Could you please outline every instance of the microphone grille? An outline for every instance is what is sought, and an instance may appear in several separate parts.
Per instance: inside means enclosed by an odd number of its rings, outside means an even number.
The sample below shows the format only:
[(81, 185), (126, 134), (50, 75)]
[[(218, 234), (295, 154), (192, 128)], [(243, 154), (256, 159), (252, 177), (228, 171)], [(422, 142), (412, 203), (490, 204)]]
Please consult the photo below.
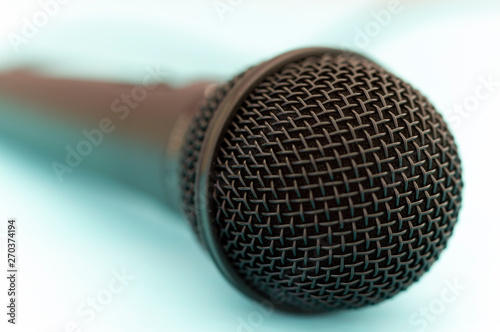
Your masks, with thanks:
[[(405, 289), (429, 269), (444, 248), (456, 222), (460, 208), (462, 187), (461, 164), (453, 138), (442, 118), (418, 91), (372, 62), (359, 56), (326, 53), (290, 63), (263, 79), (250, 93), (236, 111), (221, 139), (211, 177), (213, 199), (211, 212), (220, 246), (238, 275), (257, 292), (268, 299), (278, 293), (288, 307), (306, 311), (359, 307), (380, 302)], [(217, 92), (197, 125), (204, 129), (230, 84)], [(191, 146), (200, 146), (201, 138)]]
[(214, 114), (222, 101), (238, 81), (242, 78), (245, 73), (242, 73), (226, 83), (218, 86), (207, 96), (206, 100), (195, 116), (188, 132), (186, 138), (182, 153), (180, 172), (180, 184), (183, 204), (182, 209), (186, 218), (189, 222), (200, 242), (205, 245), (204, 240), (200, 233), (201, 232), (197, 215), (195, 200), (195, 195), (196, 169), (198, 163), (202, 145), (207, 133), (208, 126)]

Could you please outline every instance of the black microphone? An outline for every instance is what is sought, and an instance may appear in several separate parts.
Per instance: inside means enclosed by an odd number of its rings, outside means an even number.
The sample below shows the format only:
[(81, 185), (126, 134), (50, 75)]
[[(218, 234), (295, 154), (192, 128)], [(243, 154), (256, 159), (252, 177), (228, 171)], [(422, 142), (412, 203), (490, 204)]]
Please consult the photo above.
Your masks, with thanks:
[[(442, 117), (418, 91), (365, 57), (355, 53), (327, 48), (311, 48), (290, 52), (254, 67), (227, 83), (214, 88), (206, 84), (179, 90), (164, 91), (141, 106), (140, 121), (132, 121), (124, 131), (128, 137), (148, 136), (155, 146), (162, 147), (163, 155), (148, 176), (148, 183), (162, 184), (172, 196), (182, 196), (182, 209), (199, 239), (225, 277), (246, 295), (281, 309), (303, 312), (315, 312), (372, 305), (392, 297), (419, 279), (439, 257), (451, 235), (459, 214), (462, 188), (461, 163), (453, 137)], [(120, 168), (118, 158), (108, 158), (108, 169)], [(124, 178), (131, 178), (141, 170), (133, 168)], [(134, 159), (132, 153), (123, 153), (123, 159)]]

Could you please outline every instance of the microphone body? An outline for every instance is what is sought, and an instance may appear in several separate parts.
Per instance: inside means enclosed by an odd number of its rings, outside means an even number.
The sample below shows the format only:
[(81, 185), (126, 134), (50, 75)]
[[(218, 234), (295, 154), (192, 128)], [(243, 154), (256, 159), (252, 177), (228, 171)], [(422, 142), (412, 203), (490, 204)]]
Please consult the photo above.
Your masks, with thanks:
[[(392, 297), (416, 282), (433, 264), (447, 245), (460, 212), (462, 187), (461, 162), (454, 139), (442, 117), (420, 92), (360, 54), (326, 48), (311, 48), (289, 52), (254, 67), (225, 84), (216, 86), (201, 82), (178, 90), (163, 85), (139, 87), (43, 78), (16, 72), (0, 76), (0, 92), (21, 103), (33, 103), (21, 112), (2, 114), (16, 135), (50, 147), (55, 161), (51, 164), (57, 177), (71, 174), (74, 165), (86, 163), (155, 195), (187, 217), (197, 237), (228, 281), (245, 294), (259, 301), (269, 301), (277, 308), (300, 312), (316, 312), (372, 305)], [(44, 125), (51, 117), (66, 124)], [(84, 124), (93, 130), (82, 132), (80, 127)]]
[(174, 210), (181, 212), (179, 175), (180, 155), (184, 136), (195, 114), (203, 102), (207, 89), (213, 85), (205, 81), (182, 88), (172, 88), (149, 77), (143, 85), (67, 79), (46, 76), (32, 72), (21, 70), (0, 74), (0, 91), (1, 99), (0, 116), (2, 120), (0, 124), (4, 138), (34, 148), (45, 157), (52, 158), (47, 166), (51, 168), (57, 181), (64, 181), (81, 167), (91, 169), (133, 186), (157, 198)]

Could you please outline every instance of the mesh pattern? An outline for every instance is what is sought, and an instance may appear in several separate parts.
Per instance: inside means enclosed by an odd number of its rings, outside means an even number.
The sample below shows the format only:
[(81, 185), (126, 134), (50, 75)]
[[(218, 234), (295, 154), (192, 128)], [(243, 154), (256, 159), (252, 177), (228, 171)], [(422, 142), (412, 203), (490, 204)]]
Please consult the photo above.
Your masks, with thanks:
[(442, 118), (419, 92), (370, 61), (356, 57), (334, 56), (326, 54), (289, 64), (260, 83), (237, 111), (220, 145), (213, 174), (214, 218), (221, 244), (231, 263), (243, 279), (266, 297), (277, 298), (298, 309), (309, 310), (358, 307), (377, 303), (405, 289), (425, 272), (439, 256), (452, 232), (460, 210), (462, 185), (460, 161), (453, 138)]
[(200, 235), (200, 231), (197, 220), (194, 201), (195, 199), (194, 190), (196, 175), (196, 166), (198, 161), (201, 148), (210, 120), (220, 104), (229, 91), (243, 75), (242, 74), (225, 84), (218, 86), (210, 95), (195, 117), (189, 131), (186, 136), (186, 141), (184, 145), (181, 161), (181, 187), (183, 206), (182, 208), (186, 217), (193, 228), (198, 239), (204, 244)]

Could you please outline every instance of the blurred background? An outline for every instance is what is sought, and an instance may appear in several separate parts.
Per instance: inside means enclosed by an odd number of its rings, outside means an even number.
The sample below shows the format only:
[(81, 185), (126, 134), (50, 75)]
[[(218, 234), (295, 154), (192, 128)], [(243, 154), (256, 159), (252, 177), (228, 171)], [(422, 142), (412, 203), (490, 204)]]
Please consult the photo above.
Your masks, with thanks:
[[(497, 143), (500, 99), (500, 6), (498, 1), (396, 1), (289, 1), (239, 0), (143, 1), (11, 0), (0, 2), (0, 72), (26, 68), (57, 77), (112, 81), (140, 84), (151, 68), (160, 71), (163, 82), (179, 87), (197, 80), (223, 81), (253, 65), (289, 50), (310, 46), (337, 47), (363, 53), (422, 91), (448, 121), (459, 145), (464, 166), (466, 190), (459, 223), (448, 247), (429, 273), (407, 291), (379, 305), (354, 311), (344, 311), (312, 316), (295, 315), (269, 310), (243, 296), (226, 282), (196, 241), (187, 224), (158, 201), (146, 194), (83, 168), (78, 168), (60, 182), (54, 174), (50, 159), (42, 152), (18, 143), (7, 114), (11, 104), (0, 97), (0, 212), (1, 270), (6, 272), (6, 234), (8, 218), (16, 218), (18, 225), (19, 261), (18, 325), (6, 324), (6, 279), (0, 274), (1, 331), (304, 331), (500, 331), (500, 323), (496, 317), (500, 292), (498, 286), (500, 217), (496, 208), (497, 189), (500, 183), (496, 173), (500, 160)], [(73, 144), (56, 135), (61, 144)]]

